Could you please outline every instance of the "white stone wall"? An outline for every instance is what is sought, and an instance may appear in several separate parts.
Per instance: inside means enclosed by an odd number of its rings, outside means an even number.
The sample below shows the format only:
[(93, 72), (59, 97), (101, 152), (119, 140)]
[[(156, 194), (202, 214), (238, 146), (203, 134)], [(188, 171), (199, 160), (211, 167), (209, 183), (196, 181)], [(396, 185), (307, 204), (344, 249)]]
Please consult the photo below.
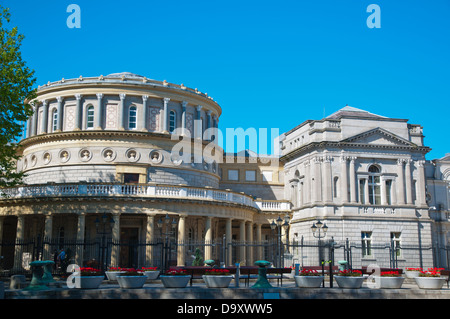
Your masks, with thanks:
[(152, 182), (158, 184), (166, 184), (175, 185), (184, 184), (190, 186), (204, 187), (207, 186), (214, 188), (219, 188), (219, 179), (217, 175), (209, 174), (205, 174), (204, 172), (195, 170), (185, 170), (176, 168), (160, 167), (148, 167), (148, 182)]

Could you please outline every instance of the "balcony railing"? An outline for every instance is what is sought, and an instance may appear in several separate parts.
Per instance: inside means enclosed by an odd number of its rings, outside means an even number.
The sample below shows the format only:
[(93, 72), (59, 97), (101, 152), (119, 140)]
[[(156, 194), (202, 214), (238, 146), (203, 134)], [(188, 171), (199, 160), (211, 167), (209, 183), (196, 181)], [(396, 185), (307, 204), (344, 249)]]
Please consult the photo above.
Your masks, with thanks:
[(241, 193), (236, 193), (228, 190), (224, 190), (209, 188), (204, 188), (176, 185), (136, 184), (96, 183), (66, 183), (62, 184), (51, 184), (29, 185), (0, 189), (0, 200), (9, 199), (22, 199), (42, 197), (55, 197), (59, 196), (66, 197), (121, 197), (174, 198), (200, 200), (206, 200), (226, 202), (252, 207), (264, 211), (288, 211), (290, 208), (290, 203), (286, 201), (269, 201), (259, 200), (255, 201), (251, 196)]

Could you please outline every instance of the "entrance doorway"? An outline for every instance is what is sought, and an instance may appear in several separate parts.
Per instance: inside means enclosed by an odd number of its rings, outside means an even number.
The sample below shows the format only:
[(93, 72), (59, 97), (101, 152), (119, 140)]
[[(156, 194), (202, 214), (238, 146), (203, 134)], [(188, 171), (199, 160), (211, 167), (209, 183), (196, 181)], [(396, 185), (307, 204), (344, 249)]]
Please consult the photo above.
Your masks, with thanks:
[(121, 228), (120, 243), (120, 253), (119, 264), (121, 267), (136, 268), (138, 267), (138, 246), (139, 232), (139, 228), (130, 228)]

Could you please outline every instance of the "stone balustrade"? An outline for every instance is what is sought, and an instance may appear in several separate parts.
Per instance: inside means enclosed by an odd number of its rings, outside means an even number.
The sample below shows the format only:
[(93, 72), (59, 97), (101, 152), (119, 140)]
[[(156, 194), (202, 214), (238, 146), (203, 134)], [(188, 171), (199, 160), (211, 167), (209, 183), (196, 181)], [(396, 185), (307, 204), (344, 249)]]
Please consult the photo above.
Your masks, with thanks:
[(109, 183), (72, 183), (52, 184), (48, 184), (30, 185), (0, 189), (0, 200), (13, 199), (22, 199), (42, 197), (46, 197), (50, 198), (59, 196), (68, 197), (116, 197), (114, 196), (133, 197), (164, 198), (174, 198), (198, 200), (206, 200), (227, 202), (256, 208), (262, 211), (290, 211), (290, 203), (287, 201), (275, 201), (255, 200), (250, 196), (243, 193), (237, 193), (227, 190), (222, 190), (210, 188), (203, 188), (180, 185), (135, 184)]

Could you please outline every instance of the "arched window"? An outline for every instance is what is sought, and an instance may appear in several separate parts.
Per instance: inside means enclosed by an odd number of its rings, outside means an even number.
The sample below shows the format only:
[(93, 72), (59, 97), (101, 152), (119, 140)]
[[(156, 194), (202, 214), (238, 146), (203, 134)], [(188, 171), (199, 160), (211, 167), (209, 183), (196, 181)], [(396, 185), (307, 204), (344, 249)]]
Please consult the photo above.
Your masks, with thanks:
[(336, 176), (335, 175), (333, 182), (333, 197), (336, 198), (338, 197), (338, 184), (339, 178)]
[(55, 132), (58, 128), (58, 114), (57, 109), (54, 109), (52, 113), (52, 132)]
[(131, 106), (129, 109), (129, 129), (136, 129), (137, 125), (137, 110), (136, 106)]
[(91, 106), (88, 106), (87, 110), (87, 114), (86, 127), (89, 129), (94, 127), (94, 108), (91, 104)]
[(176, 115), (175, 111), (171, 110), (169, 114), (169, 132), (171, 133), (175, 130), (176, 126)]
[(369, 203), (371, 204), (380, 205), (381, 203), (381, 172), (379, 167), (375, 165), (371, 165), (368, 170), (369, 174), (368, 186), (369, 188)]

